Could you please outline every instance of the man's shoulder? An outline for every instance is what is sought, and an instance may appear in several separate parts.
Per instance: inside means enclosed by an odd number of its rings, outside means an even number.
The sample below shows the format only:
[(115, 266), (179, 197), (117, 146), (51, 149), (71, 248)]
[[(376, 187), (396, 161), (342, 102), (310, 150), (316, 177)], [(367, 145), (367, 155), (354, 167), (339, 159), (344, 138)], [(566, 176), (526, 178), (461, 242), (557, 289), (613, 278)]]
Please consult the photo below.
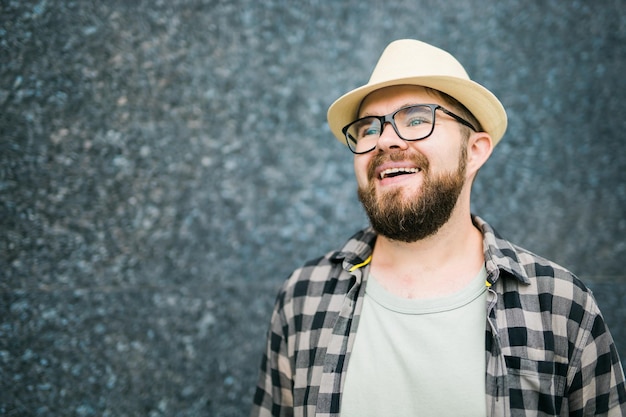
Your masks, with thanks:
[(570, 270), (563, 266), (514, 243), (504, 238), (492, 227), (482, 219), (475, 217), (474, 221), (483, 233), (486, 263), (488, 268), (497, 269), (511, 274), (523, 282), (528, 283), (528, 280), (538, 277), (551, 277), (569, 280), (578, 280)]
[(534, 252), (511, 242), (503, 238), (492, 228), (483, 221), (482, 226), (486, 244), (486, 258), (487, 268), (497, 272), (493, 273), (492, 283), (499, 280), (501, 285), (497, 286), (502, 291), (509, 294), (518, 293), (522, 295), (551, 299), (555, 297), (584, 305), (594, 300), (590, 290), (575, 274), (566, 267)]
[(350, 280), (352, 276), (351, 269), (365, 261), (371, 254), (376, 235), (370, 228), (359, 231), (347, 240), (344, 245), (328, 252), (322, 256), (308, 260), (292, 272), (282, 287), (282, 292), (294, 297), (305, 295), (319, 294), (333, 290), (333, 281)]
[(537, 254), (531, 251), (516, 245), (511, 245), (515, 248), (518, 261), (521, 266), (530, 285), (520, 287), (521, 293), (535, 293), (541, 297), (558, 298), (562, 300), (567, 299), (584, 305), (593, 300), (592, 292), (580, 278), (566, 267), (558, 263)]

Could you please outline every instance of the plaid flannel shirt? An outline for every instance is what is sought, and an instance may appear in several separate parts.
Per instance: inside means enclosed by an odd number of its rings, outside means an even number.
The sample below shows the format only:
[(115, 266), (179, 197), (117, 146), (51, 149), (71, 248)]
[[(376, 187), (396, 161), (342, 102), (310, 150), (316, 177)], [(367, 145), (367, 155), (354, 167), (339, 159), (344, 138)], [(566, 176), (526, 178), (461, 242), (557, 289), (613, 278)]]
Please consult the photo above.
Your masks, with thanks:
[[(570, 272), (499, 237), (489, 225), (475, 216), (473, 223), (483, 231), (485, 263), (488, 275), (486, 339), (486, 402), (489, 416), (626, 416), (626, 394), (623, 370), (613, 341), (591, 292)], [(306, 264), (295, 272), (283, 285), (275, 305), (251, 415), (255, 417), (277, 416), (322, 417), (339, 416), (342, 389), (359, 321), (368, 269), (367, 263), (377, 236), (370, 228), (355, 234), (341, 250)]]

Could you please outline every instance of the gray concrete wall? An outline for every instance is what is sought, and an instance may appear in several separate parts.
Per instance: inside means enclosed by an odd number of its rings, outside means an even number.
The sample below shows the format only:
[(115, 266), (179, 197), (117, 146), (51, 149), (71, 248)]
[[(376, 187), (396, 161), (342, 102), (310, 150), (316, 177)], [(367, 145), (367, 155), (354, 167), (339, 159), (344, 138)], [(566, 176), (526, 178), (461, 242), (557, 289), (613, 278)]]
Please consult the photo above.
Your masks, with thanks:
[(462, 1), (198, 0), (122, 1), (2, 0), (0, 12), (0, 416), (237, 416), (247, 414), (269, 316), (277, 286), (298, 265), (339, 245), (366, 222), (355, 196), (350, 153), (333, 139), (325, 123), (326, 107), (339, 95), (365, 81), (383, 47), (391, 40), (412, 36), (452, 51), (465, 65), (472, 77), (497, 93), (508, 110), (511, 126), (475, 185), (474, 210), (510, 239), (570, 268), (593, 288), (624, 358), (626, 354), (626, 238), (626, 77), (626, 12), (622, 0), (568, 1), (466, 0)]

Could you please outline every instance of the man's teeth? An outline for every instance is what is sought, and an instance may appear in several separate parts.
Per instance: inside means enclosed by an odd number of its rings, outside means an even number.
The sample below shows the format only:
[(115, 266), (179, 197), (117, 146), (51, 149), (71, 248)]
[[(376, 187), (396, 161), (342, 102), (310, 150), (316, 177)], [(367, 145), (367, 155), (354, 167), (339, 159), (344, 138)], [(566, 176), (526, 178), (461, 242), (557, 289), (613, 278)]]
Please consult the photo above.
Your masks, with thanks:
[(391, 168), (385, 170), (380, 173), (380, 179), (382, 179), (399, 175), (415, 173), (419, 172), (421, 170), (418, 168)]

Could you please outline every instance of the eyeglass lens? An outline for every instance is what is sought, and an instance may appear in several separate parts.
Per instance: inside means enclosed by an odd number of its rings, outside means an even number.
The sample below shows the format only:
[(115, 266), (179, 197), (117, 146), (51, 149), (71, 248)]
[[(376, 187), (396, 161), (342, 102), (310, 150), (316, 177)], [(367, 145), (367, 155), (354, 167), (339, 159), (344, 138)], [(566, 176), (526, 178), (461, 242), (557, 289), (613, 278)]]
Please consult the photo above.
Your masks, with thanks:
[(348, 144), (353, 152), (358, 153), (362, 153), (367, 152), (375, 148), (382, 133), (383, 123), (389, 121), (392, 125), (399, 136), (405, 140), (417, 140), (422, 139), (428, 136), (432, 133), (434, 125), (434, 112), (435, 108), (427, 105), (417, 105), (401, 109), (389, 116), (378, 117), (374, 116), (362, 118), (352, 123), (346, 127), (345, 132)]

